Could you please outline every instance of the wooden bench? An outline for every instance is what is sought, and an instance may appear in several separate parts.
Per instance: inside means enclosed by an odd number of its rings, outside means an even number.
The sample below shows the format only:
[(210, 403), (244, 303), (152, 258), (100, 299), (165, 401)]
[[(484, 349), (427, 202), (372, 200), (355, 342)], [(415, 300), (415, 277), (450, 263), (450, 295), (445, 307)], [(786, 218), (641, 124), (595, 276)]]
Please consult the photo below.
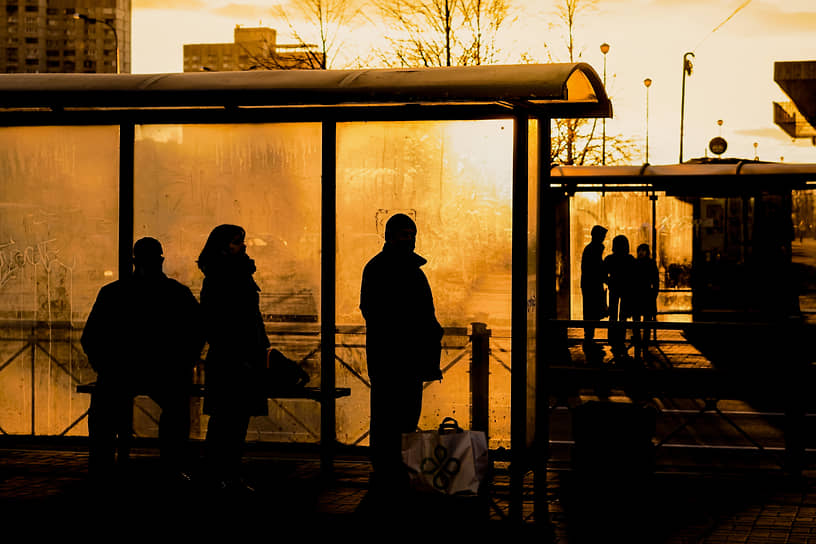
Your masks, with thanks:
[[(324, 398), (322, 390), (317, 387), (300, 387), (296, 388), (269, 391), (268, 398), (285, 399), (308, 399), (322, 402)], [(96, 386), (96, 382), (89, 382), (91, 383), (77, 385), (76, 390), (79, 393), (85, 393), (89, 394), (94, 392)], [(340, 387), (335, 388), (331, 398), (335, 399), (343, 397), (350, 396), (351, 390), (347, 387)], [(201, 384), (193, 384), (190, 393), (191, 397), (203, 397), (205, 394), (205, 387)]]

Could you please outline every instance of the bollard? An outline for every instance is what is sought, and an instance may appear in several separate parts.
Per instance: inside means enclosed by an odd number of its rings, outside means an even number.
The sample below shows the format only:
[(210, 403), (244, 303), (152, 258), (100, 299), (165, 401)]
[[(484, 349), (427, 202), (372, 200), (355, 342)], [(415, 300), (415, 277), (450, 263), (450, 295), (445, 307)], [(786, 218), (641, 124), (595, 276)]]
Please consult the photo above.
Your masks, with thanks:
[(472, 326), (471, 342), (472, 351), (470, 371), (471, 415), (471, 429), (484, 432), (487, 438), (489, 435), (489, 340), (491, 333), (484, 323), (474, 322)]

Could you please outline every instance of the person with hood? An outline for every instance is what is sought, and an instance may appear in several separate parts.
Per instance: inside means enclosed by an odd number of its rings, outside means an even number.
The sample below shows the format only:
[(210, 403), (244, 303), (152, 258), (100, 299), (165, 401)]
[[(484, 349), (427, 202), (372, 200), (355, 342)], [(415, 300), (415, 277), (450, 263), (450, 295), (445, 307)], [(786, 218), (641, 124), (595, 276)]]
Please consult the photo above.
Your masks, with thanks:
[(89, 411), (89, 435), (90, 439), (89, 474), (105, 481), (118, 461), (121, 466), (127, 463), (132, 438), (133, 399), (138, 394), (147, 394), (162, 408), (159, 423), (160, 458), (167, 477), (178, 483), (189, 480), (189, 468), (190, 397), (193, 368), (200, 358), (204, 342), (200, 324), (199, 304), (188, 287), (166, 276), (163, 271), (163, 248), (158, 240), (146, 236), (133, 245), (134, 270), (131, 276), (117, 280), (102, 287), (89, 315), (81, 337), (81, 344), (97, 377)]
[[(618, 235), (613, 238), (612, 245), (612, 253), (604, 259), (604, 268), (606, 275), (606, 282), (609, 288), (609, 321), (621, 323), (633, 316), (633, 291), (632, 287), (635, 273), (635, 258), (631, 255), (629, 242), (626, 236)], [(613, 355), (617, 362), (621, 362), (627, 358), (627, 350), (625, 344), (626, 332), (622, 325), (609, 328), (609, 339)]]
[(238, 225), (222, 224), (212, 230), (196, 263), (204, 275), (200, 298), (205, 336), (208, 346), (205, 364), (205, 393), (203, 410), (209, 417), (205, 440), (205, 456), (208, 475), (217, 490), (243, 493), (255, 490), (242, 478), (242, 459), (250, 418), (268, 414), (267, 393), (264, 379), (269, 343), (259, 305), (259, 287), (252, 276), (256, 270), (254, 261), (246, 254), (245, 230)]
[(360, 308), (366, 323), (366, 354), (370, 384), (370, 453), (373, 470), (372, 489), (396, 490), (407, 484), (407, 473), (403, 470), (401, 460), (401, 434), (416, 431), (421, 411), (423, 382), (441, 380), (440, 359), (443, 330), (436, 317), (432, 292), (426, 276), (421, 268), (428, 261), (414, 252), (417, 232), (416, 223), (406, 214), (394, 214), (386, 223), (384, 247), (365, 266), (362, 276)]
[[(632, 305), (633, 321), (655, 321), (657, 317), (657, 300), (659, 292), (659, 272), (655, 260), (651, 257), (649, 244), (643, 243), (638, 246), (634, 269)], [(636, 352), (636, 359), (640, 359), (645, 353), (646, 343), (651, 335), (651, 329), (644, 328), (642, 331), (635, 329), (633, 333), (633, 342)]]

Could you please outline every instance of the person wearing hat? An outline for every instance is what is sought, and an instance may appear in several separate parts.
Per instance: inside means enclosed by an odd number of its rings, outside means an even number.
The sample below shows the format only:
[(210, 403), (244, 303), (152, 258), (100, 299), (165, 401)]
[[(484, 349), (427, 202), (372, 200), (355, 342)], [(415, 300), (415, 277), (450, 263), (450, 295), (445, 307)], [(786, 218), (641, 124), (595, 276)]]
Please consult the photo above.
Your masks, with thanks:
[[(581, 261), (581, 274), (580, 285), (582, 293), (583, 307), (583, 320), (600, 320), (608, 316), (607, 308), (606, 293), (604, 286), (606, 277), (603, 260), (604, 247), (603, 243), (608, 230), (600, 225), (594, 225), (591, 230), (591, 241), (583, 250)], [(584, 330), (584, 341), (583, 348), (588, 360), (592, 363), (599, 355), (599, 348), (594, 341), (595, 327), (587, 326)]]
[(193, 367), (199, 360), (204, 343), (200, 320), (198, 302), (188, 287), (166, 276), (163, 271), (163, 248), (157, 239), (146, 237), (137, 241), (133, 248), (134, 269), (131, 275), (102, 286), (89, 315), (81, 337), (81, 345), (98, 377), (91, 398), (88, 426), (90, 440), (89, 475), (104, 481), (118, 463), (123, 470), (128, 460), (132, 436), (133, 400), (136, 395), (147, 394), (160, 406), (159, 436), (160, 454), (165, 475), (176, 483), (189, 480), (187, 450), (190, 428), (190, 394)]
[(360, 308), (366, 323), (366, 350), (368, 373), (371, 385), (370, 453), (373, 471), (372, 490), (396, 491), (408, 483), (401, 461), (401, 434), (417, 430), (421, 411), (423, 382), (441, 380), (440, 359), (443, 330), (436, 317), (432, 293), (428, 280), (421, 268), (428, 261), (414, 252), (417, 228), (413, 220), (405, 214), (394, 214), (386, 223), (384, 247), (365, 266), (362, 277)]

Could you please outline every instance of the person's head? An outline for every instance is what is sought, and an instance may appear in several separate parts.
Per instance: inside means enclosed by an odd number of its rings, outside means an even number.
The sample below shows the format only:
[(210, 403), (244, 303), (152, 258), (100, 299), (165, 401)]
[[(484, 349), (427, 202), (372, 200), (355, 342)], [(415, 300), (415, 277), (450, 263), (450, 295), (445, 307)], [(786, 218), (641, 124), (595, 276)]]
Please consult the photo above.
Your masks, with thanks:
[(650, 248), (648, 244), (644, 243), (641, 244), (637, 246), (637, 257), (640, 258), (650, 258)]
[(145, 237), (136, 241), (133, 248), (134, 271), (137, 276), (153, 276), (162, 272), (162, 267), (164, 259), (163, 254), (163, 249), (159, 241), (151, 237)]
[(197, 263), (199, 268), (206, 273), (205, 269), (213, 264), (227, 259), (232, 256), (239, 256), (246, 255), (245, 234), (245, 230), (240, 226), (228, 224), (223, 224), (214, 228), (211, 232), (199, 256)]
[(605, 238), (607, 232), (606, 228), (600, 225), (595, 225), (591, 230), (591, 237), (593, 242), (602, 242)]
[(612, 243), (612, 252), (616, 254), (629, 254), (629, 242), (625, 235), (618, 235), (613, 238)]
[(409, 253), (414, 252), (417, 232), (416, 224), (409, 216), (400, 213), (394, 215), (386, 221), (385, 236), (386, 244), (404, 252)]

